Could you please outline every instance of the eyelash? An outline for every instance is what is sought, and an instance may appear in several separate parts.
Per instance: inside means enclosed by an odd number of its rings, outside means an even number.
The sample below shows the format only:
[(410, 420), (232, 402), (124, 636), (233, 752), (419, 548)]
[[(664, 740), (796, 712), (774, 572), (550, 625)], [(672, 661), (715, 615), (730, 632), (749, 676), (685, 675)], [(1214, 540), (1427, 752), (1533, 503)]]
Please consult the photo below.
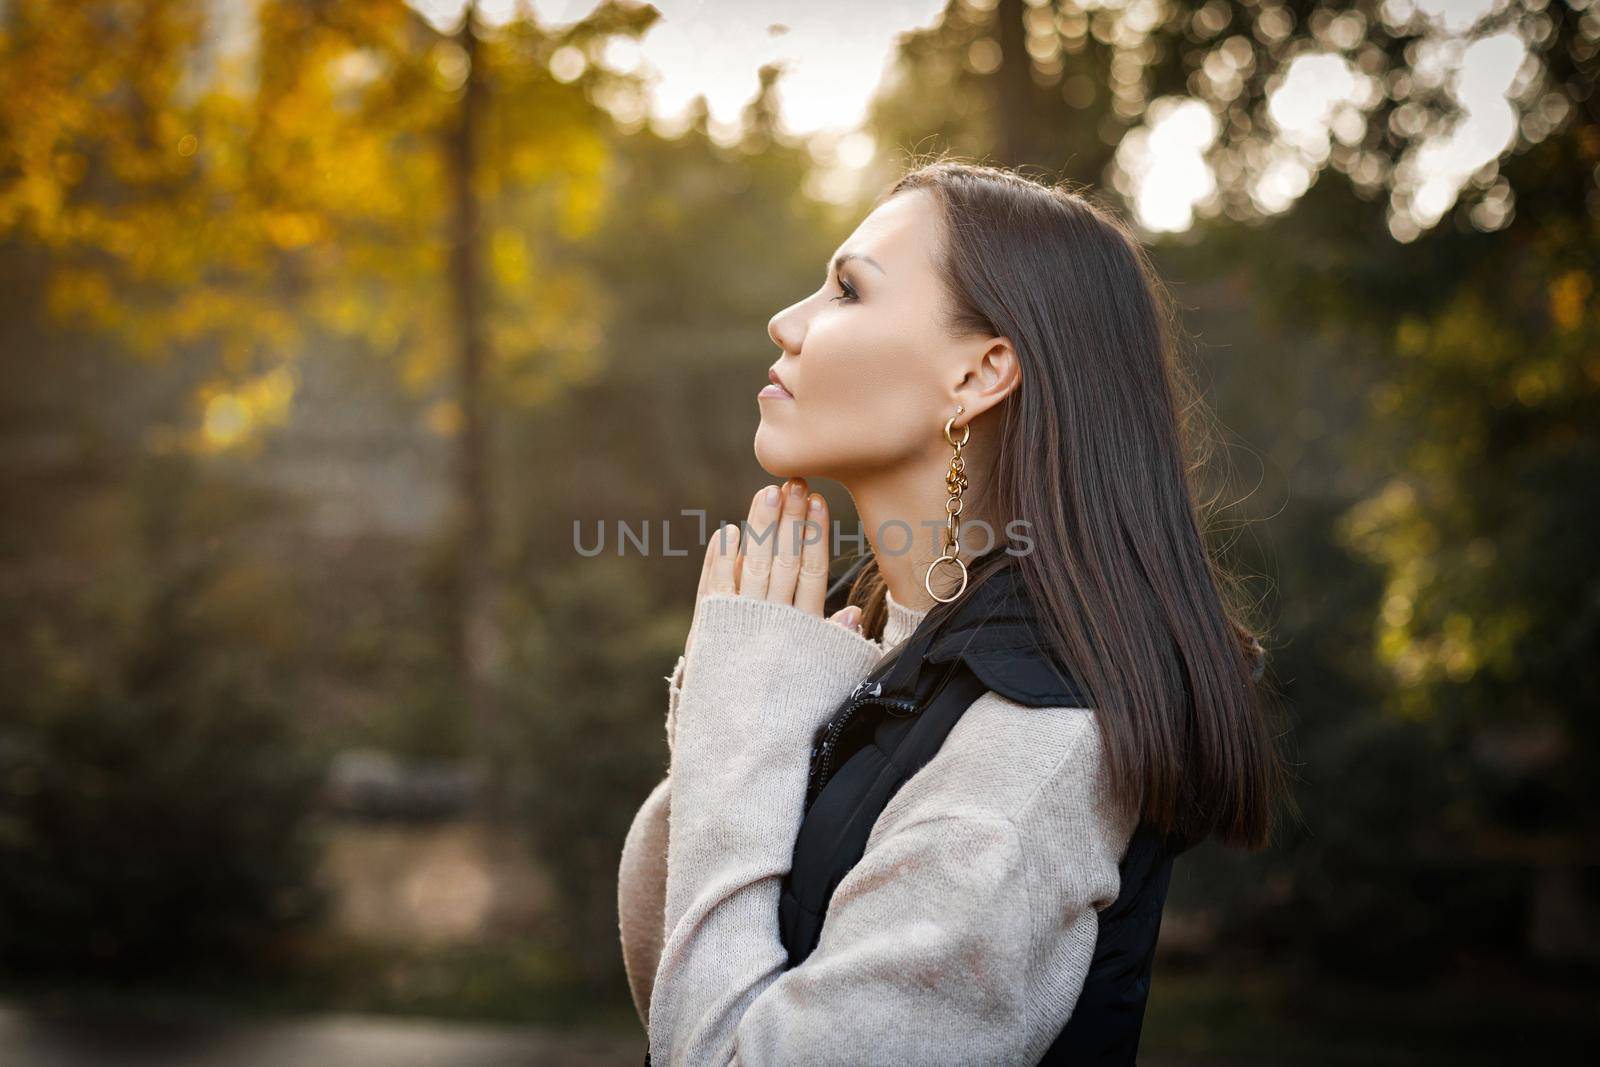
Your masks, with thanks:
[(858, 299), (858, 295), (850, 284), (841, 278), (839, 282), (840, 287), (843, 291), (841, 295), (830, 298), (833, 301), (852, 302)]

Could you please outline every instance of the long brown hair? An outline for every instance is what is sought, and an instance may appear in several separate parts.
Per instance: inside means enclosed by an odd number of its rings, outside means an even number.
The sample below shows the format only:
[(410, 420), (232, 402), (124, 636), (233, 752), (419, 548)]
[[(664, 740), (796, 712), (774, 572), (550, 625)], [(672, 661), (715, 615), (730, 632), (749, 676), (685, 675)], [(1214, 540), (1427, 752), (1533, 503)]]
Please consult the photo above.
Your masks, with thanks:
[[(1008, 170), (944, 159), (912, 168), (879, 198), (919, 189), (930, 191), (942, 209), (941, 274), (947, 296), (941, 320), (952, 336), (1005, 336), (1022, 362), (1022, 384), (1000, 407), (993, 467), (972, 479), (988, 514), (1026, 523), (1027, 551), (989, 554), (970, 576), (969, 589), (1009, 561), (1017, 565), (1051, 642), (1093, 697), (1116, 799), (1162, 831), (1256, 849), (1269, 844), (1279, 800), (1290, 799), (1267, 689), (1259, 683), (1262, 646), (1247, 625), (1237, 586), (1202, 543), (1206, 514), (1194, 504), (1207, 452), (1206, 406), (1177, 358), (1182, 329), (1172, 300), (1139, 241), (1117, 214), (1061, 184), (1046, 185)], [(849, 599), (862, 606), (866, 632), (882, 632), (885, 588), (874, 560), (862, 567)]]

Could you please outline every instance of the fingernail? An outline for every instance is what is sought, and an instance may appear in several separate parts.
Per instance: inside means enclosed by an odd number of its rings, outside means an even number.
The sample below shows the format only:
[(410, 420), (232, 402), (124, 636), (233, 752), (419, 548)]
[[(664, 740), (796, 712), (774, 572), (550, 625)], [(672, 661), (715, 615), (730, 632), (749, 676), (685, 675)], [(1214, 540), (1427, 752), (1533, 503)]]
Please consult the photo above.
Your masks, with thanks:
[(848, 625), (853, 629), (859, 632), (861, 628), (862, 610), (858, 607), (849, 608)]
[(809, 509), (812, 514), (820, 514), (823, 507), (823, 500), (819, 497), (813, 497), (810, 502), (810, 507)]
[(778, 486), (772, 485), (767, 488), (765, 494), (765, 504), (769, 506), (773, 506), (777, 505), (780, 499), (780, 491)]

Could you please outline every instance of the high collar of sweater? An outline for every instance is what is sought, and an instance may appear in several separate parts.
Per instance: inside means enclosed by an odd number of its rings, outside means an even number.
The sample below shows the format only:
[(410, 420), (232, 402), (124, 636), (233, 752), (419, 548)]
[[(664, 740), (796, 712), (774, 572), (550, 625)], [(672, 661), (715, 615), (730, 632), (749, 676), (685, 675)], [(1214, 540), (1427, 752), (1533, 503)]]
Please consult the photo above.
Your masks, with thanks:
[(892, 594), (886, 590), (887, 617), (884, 628), (882, 643), (886, 648), (895, 645), (911, 635), (927, 614), (927, 609), (917, 610), (905, 606), (896, 601)]

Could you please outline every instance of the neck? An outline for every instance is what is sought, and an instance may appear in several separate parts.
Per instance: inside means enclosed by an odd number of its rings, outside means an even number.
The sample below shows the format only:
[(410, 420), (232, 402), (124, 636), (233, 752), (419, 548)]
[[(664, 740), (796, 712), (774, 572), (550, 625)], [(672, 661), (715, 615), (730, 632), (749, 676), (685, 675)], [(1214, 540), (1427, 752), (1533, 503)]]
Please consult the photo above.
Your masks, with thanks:
[[(940, 434), (938, 447), (911, 461), (846, 482), (887, 589), (899, 605), (918, 613), (927, 612), (936, 602), (924, 584), (931, 564), (943, 553), (948, 495), (944, 483), (953, 453)], [(980, 545), (1005, 532), (988, 520), (988, 532), (981, 526), (973, 527), (981, 518), (975, 498), (974, 472), (983, 469), (971, 447), (962, 448), (969, 481), (958, 522), (961, 543), (955, 552), (964, 564), (977, 555), (968, 542)], [(945, 596), (959, 584), (960, 570), (949, 562), (940, 564), (930, 584)]]

